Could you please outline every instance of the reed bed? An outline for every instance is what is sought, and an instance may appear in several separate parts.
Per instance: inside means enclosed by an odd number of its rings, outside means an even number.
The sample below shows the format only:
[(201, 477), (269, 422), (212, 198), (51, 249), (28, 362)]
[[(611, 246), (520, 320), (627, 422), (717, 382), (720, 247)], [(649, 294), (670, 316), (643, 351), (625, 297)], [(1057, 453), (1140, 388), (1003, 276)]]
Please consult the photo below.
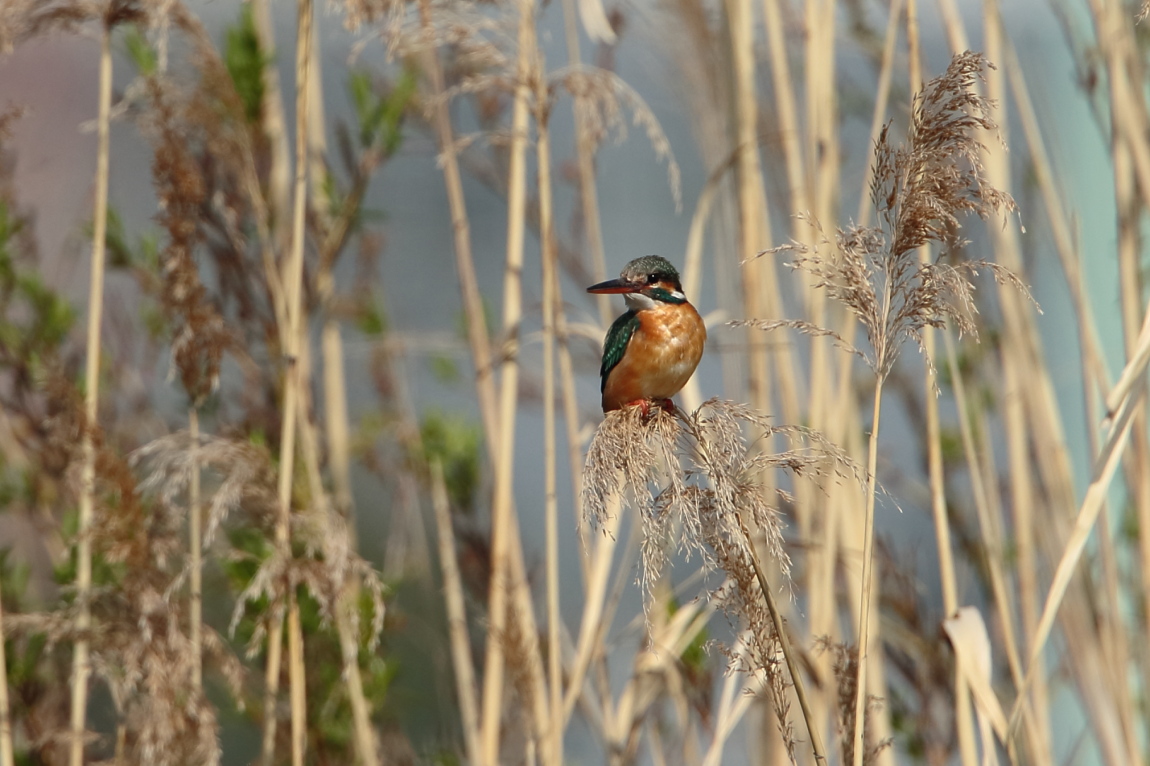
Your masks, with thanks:
[[(957, 4), (667, 0), (647, 5), (476, 3), (465, 0), (295, 2), (295, 38), (273, 40), (275, 5), (238, 2), (229, 28), (210, 31), (186, 0), (15, 0), (0, 8), (0, 48), (9, 53), (46, 36), (97, 51), (94, 180), (83, 250), (87, 300), (72, 296), (37, 252), (33, 210), (20, 199), (18, 130), (38, 118), (11, 108), (0, 115), (0, 487), (6, 531), (28, 529), (49, 563), (31, 566), (11, 539), (0, 566), (0, 761), (20, 763), (358, 763), (951, 764), (1137, 763), (1147, 759), (1146, 686), (1150, 681), (1150, 443), (1144, 404), (1150, 349), (1140, 232), (1150, 187), (1150, 136), (1137, 11), (1115, 0), (1053, 6), (1106, 150), (1114, 216), (1104, 241), (1083, 238), (1059, 120), (1043, 112), (1035, 73), (994, 0), (976, 17)], [(673, 411), (626, 409), (601, 416), (589, 394), (603, 334), (617, 307), (581, 293), (630, 258), (611, 243), (628, 213), (604, 204), (607, 152), (643, 151), (668, 182), (667, 209), (686, 208), (682, 283), (709, 323), (708, 357)], [(398, 289), (385, 235), (411, 222), (372, 214), (395, 161), (420, 164), (442, 189), (444, 208), (425, 211), (450, 231), (452, 275), (437, 275), (437, 288), (458, 293), (461, 325), (449, 358), (436, 358), (423, 328), (394, 325), (381, 298)], [(128, 232), (114, 206), (117, 135), (140, 136), (150, 158), (155, 228)], [(678, 103), (654, 103), (617, 68), (632, 48), (667, 64)], [(494, 252), (473, 217), (481, 191), (501, 209), (497, 294), (483, 293)], [(429, 359), (469, 408), (457, 417), (423, 404)], [(331, 10), (343, 21), (353, 59), (333, 76), (327, 42)], [(676, 112), (697, 145), (673, 145), (658, 116)], [(347, 114), (322, 86), (346, 81)], [(408, 712), (417, 689), (432, 725)], [(1050, 347), (1053, 321), (1075, 331)]]

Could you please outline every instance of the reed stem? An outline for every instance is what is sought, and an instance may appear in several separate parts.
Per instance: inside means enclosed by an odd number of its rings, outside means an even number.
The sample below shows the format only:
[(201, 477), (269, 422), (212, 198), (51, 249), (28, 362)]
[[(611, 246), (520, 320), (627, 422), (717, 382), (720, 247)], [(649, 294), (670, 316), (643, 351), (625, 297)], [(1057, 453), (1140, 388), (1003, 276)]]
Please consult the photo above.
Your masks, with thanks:
[(7, 656), (3, 617), (3, 599), (0, 595), (0, 763), (7, 764), (15, 764), (12, 731), (12, 725), (7, 674)]
[[(291, 249), (283, 281), (286, 288), (287, 327), (280, 329), (286, 363), (284, 386), (281, 452), (278, 481), (278, 514), (276, 526), (276, 542), (279, 553), (286, 562), (292, 557), (290, 541), (291, 504), (298, 408), (301, 387), (299, 358), (304, 329), (302, 314), (302, 290), (308, 167), (307, 161), (308, 107), (310, 90), (308, 81), (311, 58), (312, 14), (311, 0), (299, 0), (297, 7), (298, 15), (296, 77), (296, 147)], [(291, 749), (293, 766), (302, 766), (305, 746), (306, 724), (306, 696), (299, 605), (289, 577), (284, 595), (287, 605), (288, 652), (291, 718)], [(270, 762), (274, 748), (275, 706), (273, 698), (269, 709), (265, 710), (264, 762)], [(280, 651), (269, 644), (267, 678), (270, 684), (277, 685)], [(280, 638), (280, 627), (277, 623), (269, 633), (269, 641)]]
[(864, 522), (864, 535), (862, 557), (861, 590), (858, 639), (857, 682), (853, 739), (854, 743), (853, 760), (854, 766), (862, 766), (866, 748), (865, 721), (867, 694), (867, 658), (869, 649), (870, 619), (872, 595), (874, 519), (877, 478), (877, 454), (884, 376), (880, 373), (875, 385), (871, 431), (869, 436), (867, 474), (867, 492)]
[(495, 483), (492, 514), (491, 553), (492, 569), (488, 602), (489, 614), (483, 695), (481, 761), (482, 766), (496, 766), (499, 762), (499, 740), (505, 664), (504, 643), (507, 639), (509, 590), (516, 584), (512, 581), (513, 536), (516, 537), (512, 492), (516, 415), (518, 403), (518, 334), (522, 311), (521, 278), (525, 229), (527, 131), (529, 127), (529, 84), (534, 26), (534, 9), (531, 0), (519, 0), (519, 47), (509, 153), (507, 250), (504, 285), (503, 326), (509, 337), (502, 369)]
[(768, 609), (777, 638), (785, 660), (807, 729), (816, 763), (826, 763), (827, 761), (818, 723), (812, 712), (801, 676), (785, 628), (782, 616), (774, 599), (771, 587), (763, 570), (757, 554), (752, 536), (741, 515), (735, 514), (744, 535), (756, 577)]
[(98, 129), (91, 273), (90, 272), (85, 384), (85, 416), (81, 449), (83, 462), (77, 540), (76, 600), (78, 607), (75, 625), (77, 637), (73, 657), (70, 726), (70, 766), (81, 766), (83, 761), (89, 676), (91, 672), (89, 636), (91, 625), (90, 601), (92, 581), (92, 532), (95, 501), (96, 455), (95, 435), (98, 421), (99, 379), (101, 347), (100, 328), (102, 322), (108, 197), (110, 117), (112, 86), (111, 30), (107, 23), (102, 25), (99, 70)]
[(555, 244), (553, 238), (550, 136), (548, 121), (546, 84), (542, 77), (537, 77), (535, 94), (537, 135), (536, 145), (539, 192), (539, 209), (542, 269), (542, 312), (544, 363), (543, 388), (545, 472), (544, 500), (546, 551), (546, 585), (548, 616), (548, 650), (550, 750), (550, 762), (555, 766), (560, 766), (563, 761), (562, 680), (560, 631), (561, 623), (559, 596), (559, 548), (558, 535), (555, 374), (555, 319), (557, 295)]

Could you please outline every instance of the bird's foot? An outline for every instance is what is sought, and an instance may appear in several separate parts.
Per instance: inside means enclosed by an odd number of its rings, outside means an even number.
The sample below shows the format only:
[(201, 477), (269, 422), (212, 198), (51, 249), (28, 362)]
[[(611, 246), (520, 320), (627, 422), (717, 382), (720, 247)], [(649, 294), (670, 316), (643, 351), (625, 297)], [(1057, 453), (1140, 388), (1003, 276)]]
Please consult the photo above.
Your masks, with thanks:
[(636, 406), (640, 408), (642, 418), (644, 422), (648, 421), (652, 416), (652, 407), (655, 406), (670, 414), (674, 414), (675, 410), (675, 406), (673, 402), (670, 398), (656, 398), (654, 399), (640, 399), (629, 402), (625, 406), (629, 407)]

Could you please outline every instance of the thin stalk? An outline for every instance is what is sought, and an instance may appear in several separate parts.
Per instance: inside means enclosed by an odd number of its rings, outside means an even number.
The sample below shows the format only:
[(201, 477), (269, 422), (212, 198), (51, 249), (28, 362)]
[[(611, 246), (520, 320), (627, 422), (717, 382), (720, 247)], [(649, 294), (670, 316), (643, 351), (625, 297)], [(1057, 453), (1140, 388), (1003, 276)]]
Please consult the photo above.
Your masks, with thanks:
[[(1040, 127), (1019, 62), (1012, 47), (1004, 46), (1008, 57), (1005, 68), (1010, 78), (1014, 100), (1026, 138), (1035, 177), (1042, 195), (1055, 245), (1065, 276), (1078, 326), (1084, 360), (1084, 391), (1089, 391), (1091, 383), (1103, 391), (1110, 390), (1111, 386), (1104, 363), (1098, 331), (1083, 283), (1080, 260), (1059, 193), (1060, 186), (1055, 179)], [(1027, 562), (1035, 557), (1029, 550), (1030, 525), (1019, 523), (1019, 588), (1025, 640), (1030, 643), (1038, 621), (1039, 597), (1036, 566)], [(1035, 701), (1039, 704), (1048, 697), (1043, 678), (1035, 678)], [(1042, 713), (1042, 708), (1035, 707), (1039, 724), (1045, 728), (1048, 717)], [(1150, 590), (1144, 589), (1143, 604), (1150, 610)], [(1150, 587), (1150, 571), (1143, 567), (1143, 582)], [(1150, 680), (1150, 667), (1143, 661), (1143, 677)], [(1136, 422), (1131, 434), (1144, 435), (1144, 430)], [(1144, 482), (1143, 471), (1138, 470), (1138, 482)], [(1089, 415), (1088, 424), (1099, 422), (1097, 418)], [(1140, 466), (1146, 463), (1135, 459), (1136, 464)], [(1122, 163), (1115, 163), (1117, 172)], [(1140, 538), (1146, 540), (1146, 534), (1140, 534)]]
[[(277, 251), (286, 248), (289, 232), (286, 227), (289, 222), (288, 211), (291, 201), (291, 162), (283, 101), (278, 72), (270, 53), (275, 51), (274, 26), (268, 0), (251, 0), (254, 27), (262, 53), (269, 58), (262, 68), (263, 92), (263, 103), (261, 107), (261, 126), (269, 142), (272, 161), (268, 170), (267, 193), (270, 200), (271, 216), (261, 217), (260, 225), (265, 227), (269, 219), (277, 229), (271, 234)], [(263, 199), (262, 191), (253, 194), (253, 199)]]
[[(322, 335), (322, 349), (324, 369), (327, 441), (334, 492), (334, 507), (329, 503), (324, 503), (327, 512), (336, 513), (348, 526), (349, 549), (356, 550), (356, 538), (350, 478), (349, 429), (347, 419), (347, 403), (342, 344), (338, 321), (329, 315), (325, 320)], [(348, 616), (342, 607), (336, 610), (336, 625), (339, 635), (352, 710), (358, 754), (362, 763), (375, 764), (380, 762), (370, 721), (370, 711), (367, 705), (358, 660), (358, 643)], [(346, 608), (354, 611), (359, 592), (358, 583), (349, 577), (341, 597)], [(313, 482), (312, 495), (323, 491), (322, 483)]]
[[(763, 284), (766, 276), (761, 273), (774, 266), (771, 262), (753, 257), (770, 238), (766, 204), (762, 190), (757, 124), (758, 114), (755, 91), (754, 62), (753, 15), (750, 0), (724, 0), (729, 31), (734, 85), (732, 96), (734, 104), (737, 197), (739, 216), (737, 255), (740, 260), (744, 260), (743, 297), (746, 316), (764, 316)], [(766, 349), (756, 329), (749, 327), (745, 331), (747, 337), (750, 397), (752, 404), (761, 411), (769, 411), (771, 398)]]
[[(359, 596), (358, 582), (350, 573), (344, 581), (334, 613), (334, 619), (341, 648), (342, 670), (352, 711), (352, 717), (358, 762), (367, 766), (376, 766), (380, 761), (359, 666), (359, 643), (353, 619)], [(309, 417), (312, 407), (309, 389), (305, 385), (296, 400), (300, 451), (311, 497), (323, 514), (335, 514), (330, 497), (322, 479), (318, 430)], [(346, 542), (331, 540), (337, 548), (345, 546), (347, 551), (355, 550), (354, 527), (339, 514), (330, 519), (333, 527), (343, 526), (336, 534), (346, 535)], [(311, 380), (311, 353), (306, 343), (301, 343), (297, 364), (299, 379)], [(324, 550), (333, 557), (342, 555), (339, 551)]]
[(271, 616), (271, 623), (268, 628), (267, 653), (265, 672), (265, 685), (263, 707), (263, 732), (261, 748), (261, 766), (270, 766), (274, 763), (275, 751), (275, 738), (277, 726), (277, 708), (283, 644), (283, 616), (281, 612)]
[[(1117, 214), (1119, 289), (1124, 345), (1128, 359), (1133, 359), (1143, 312), (1143, 280), (1141, 258), (1142, 245), (1141, 228), (1143, 207), (1150, 198), (1149, 192), (1135, 184), (1131, 143), (1144, 143), (1143, 135), (1120, 129), (1118, 120), (1112, 120), (1111, 147)], [(1129, 452), (1125, 461), (1126, 480), (1133, 514), (1137, 520), (1139, 554), (1141, 561), (1140, 574), (1141, 610), (1146, 621), (1150, 621), (1150, 480), (1144, 467), (1150, 462), (1150, 445), (1147, 440), (1147, 415), (1144, 409), (1135, 416)], [(1136, 698), (1131, 692), (1115, 697), (1121, 711), (1122, 727), (1127, 743), (1126, 748), (1131, 757), (1139, 751), (1135, 724), (1137, 712), (1130, 710)], [(1122, 57), (1128, 62), (1123, 65), (1114, 52), (1107, 51), (1108, 67), (1123, 66), (1133, 79), (1132, 88), (1136, 92), (1142, 89), (1139, 67), (1132, 65), (1139, 55)], [(1125, 110), (1127, 106), (1116, 103), (1122, 96), (1118, 89), (1119, 82), (1113, 72), (1109, 77), (1111, 110)], [(1144, 686), (1150, 682), (1150, 657), (1144, 649), (1140, 654)], [(1105, 554), (1109, 545), (1110, 533), (1104, 510), (1100, 541)], [(1119, 668), (1115, 682), (1127, 685), (1124, 662)], [(1124, 644), (1124, 632), (1120, 629), (1114, 631), (1116, 643)], [(1122, 651), (1105, 654), (1120, 662), (1125, 658)], [(1146, 386), (1144, 377), (1138, 385)]]
[[(951, 377), (963, 450), (966, 458), (979, 528), (980, 540), (986, 552), (986, 562), (994, 607), (997, 612), (1003, 635), (1003, 646), (1012, 678), (1017, 685), (1021, 679), (1021, 668), (1006, 575), (1003, 568), (1004, 555), (1001, 529), (998, 520), (1003, 517), (991, 479), (994, 474), (994, 457), (990, 439), (990, 427), (984, 410), (972, 411), (959, 365), (954, 339), (947, 333), (944, 337), (947, 362)], [(1015, 435), (1021, 430), (1017, 422), (1021, 417), (1021, 410), (1006, 406), (1006, 429), (1009, 441), (1018, 441)], [(1033, 725), (1033, 715), (1028, 708), (1026, 722), (1029, 742), (1032, 748), (1039, 748), (1041, 740)], [(1007, 390), (1016, 390), (1012, 369), (1006, 368), (1004, 385)], [(975, 439), (975, 422), (981, 422), (978, 432), (982, 440), (981, 454)], [(1008, 451), (1017, 452), (1016, 445), (1008, 445)], [(1038, 762), (1049, 762), (1040, 758)]]
[(200, 434), (198, 408), (194, 403), (188, 410), (189, 428), (189, 436), (192, 468), (189, 486), (189, 520), (190, 582), (189, 607), (190, 634), (193, 656), (193, 688), (197, 691), (202, 690), (202, 538), (201, 483), (199, 456)]
[(617, 546), (620, 520), (617, 507), (611, 507), (607, 520), (603, 525), (590, 563), (580, 623), (580, 630), (575, 649), (575, 657), (569, 667), (567, 690), (563, 706), (563, 724), (569, 719), (579, 698), (586, 675), (593, 661), (596, 650), (602, 648), (601, 637), (610, 621), (604, 617), (611, 566)]
[[(587, 115), (590, 108), (586, 94), (581, 90), (575, 94), (574, 102), (575, 134), (580, 197), (580, 209), (584, 225), (584, 235), (591, 254), (592, 276), (596, 282), (605, 279), (605, 261), (595, 174), (595, 138), (589, 125)], [(575, 0), (563, 0), (562, 4), (569, 66), (574, 72), (581, 66), (581, 57), (575, 7)], [(597, 294), (596, 300), (600, 321), (606, 327), (611, 321), (611, 311), (610, 296)]]
[[(942, 452), (937, 374), (933, 365), (927, 364), (925, 372), (924, 393), (928, 454), (928, 468), (932, 515), (934, 523), (944, 613), (949, 617), (955, 615), (959, 607), (957, 582), (947, 509), (945, 475)], [(977, 752), (970, 689), (960, 667), (956, 666), (954, 678), (955, 704), (955, 725), (962, 766), (976, 766)], [(907, 0), (906, 15), (910, 84), (911, 93), (921, 92), (923, 85), (920, 32), (917, 0)], [(935, 328), (928, 326), (923, 329), (923, 342), (924, 354), (927, 359), (935, 359), (937, 334)], [(919, 252), (923, 264), (931, 261), (931, 248), (925, 245)], [(871, 168), (868, 164), (867, 181), (869, 187)], [(872, 122), (872, 136), (879, 125)], [(863, 199), (868, 201), (872, 195), (864, 192)]]
[(503, 644), (507, 637), (508, 615), (508, 590), (513, 584), (511, 578), (512, 538), (515, 522), (512, 506), (515, 430), (518, 396), (518, 329), (522, 314), (521, 276), (525, 227), (526, 179), (526, 149), (529, 114), (529, 79), (532, 69), (534, 8), (530, 0), (519, 0), (518, 57), (509, 153), (507, 250), (504, 283), (503, 327), (509, 338), (502, 367), (499, 434), (495, 464), (495, 482), (492, 515), (491, 555), (492, 567), (488, 604), (489, 618), (484, 677), (481, 758), (482, 766), (496, 766), (499, 762), (499, 745), (505, 662)]
[[(554, 293), (557, 297), (557, 305), (555, 309), (555, 332), (559, 357), (559, 372), (562, 385), (564, 416), (572, 495), (572, 507), (575, 517), (575, 524), (581, 539), (585, 539), (587, 531), (587, 522), (581, 510), (582, 476), (582, 446), (580, 435), (579, 399), (575, 384), (574, 366), (570, 350), (570, 335), (558, 281), (558, 268), (552, 275)], [(585, 586), (589, 577), (589, 558), (580, 546), (580, 562)]]
[[(587, 96), (581, 89), (575, 96), (574, 111), (581, 208), (585, 241), (591, 253), (592, 276), (596, 282), (605, 279), (606, 271), (595, 172), (595, 141), (587, 121)], [(587, 534), (587, 525), (580, 508), (582, 469), (578, 406), (565, 312), (562, 301), (558, 299), (555, 311), (555, 332), (559, 353), (560, 376), (563, 386), (564, 410), (575, 522), (581, 538)], [(576, 17), (575, 0), (563, 0), (563, 16), (569, 67), (576, 71), (581, 65), (579, 23)], [(596, 299), (600, 322), (605, 328), (611, 322), (611, 307), (609, 296), (599, 294)], [(581, 549), (579, 558), (584, 585), (588, 585), (590, 574), (590, 558)], [(552, 275), (554, 295), (561, 296), (556, 268)]]
[(358, 590), (352, 582), (345, 583), (344, 590), (335, 611), (336, 626), (341, 648), (343, 663), (343, 672), (345, 677), (352, 710), (356, 747), (359, 763), (370, 766), (382, 763), (377, 750), (375, 738), (370, 721), (370, 709), (366, 700), (358, 659), (359, 643), (348, 612), (356, 611)]
[[(1007, 315), (1017, 317), (1018, 321), (1008, 322), (1002, 345), (1005, 350), (1003, 405), (1007, 428), (1007, 444), (1010, 456), (1010, 488), (1016, 524), (1027, 529), (1018, 535), (1023, 564), (1030, 555), (1031, 531), (1035, 528), (1030, 516), (1036, 489), (1027, 441), (1030, 434), (1025, 409), (1033, 384), (1033, 373), (1017, 363), (1025, 356), (1026, 335), (1022, 332), (1012, 332), (1013, 327), (1023, 330), (1028, 322), (1028, 309), (1015, 290), (1007, 300)], [(1031, 757), (1038, 762), (1048, 762), (1053, 758), (1047, 725), (1049, 704), (1044, 679), (1025, 699), (1024, 720)], [(1012, 595), (1006, 584), (999, 557), (993, 564), (991, 575), (998, 580), (994, 585), (1003, 604), (1001, 618), (1008, 658), (1016, 687), (1020, 682), (1022, 673), (1011, 610), (1005, 604)], [(998, 0), (983, 0), (984, 50), (991, 61), (1004, 61), (1004, 33)], [(987, 148), (985, 163), (987, 176), (996, 188), (1006, 189), (1011, 187), (1011, 169), (1003, 148), (1008, 138), (1006, 124), (999, 128), (1002, 143)], [(997, 260), (1010, 268), (1021, 269), (1020, 245), (1013, 227), (991, 227)], [(986, 94), (993, 103), (1004, 104), (1008, 94), (1005, 75), (997, 68), (986, 72)], [(1060, 480), (1065, 486), (1066, 509), (1074, 504), (1073, 480), (1066, 460)], [(1048, 419), (1053, 425), (1062, 419), (1056, 402), (1052, 402)], [(1028, 571), (1020, 577), (1020, 585), (1029, 588), (1035, 585)], [(992, 528), (993, 538), (1001, 539), (1001, 530)], [(1033, 591), (1025, 596), (1029, 604), (1035, 600)], [(1002, 514), (993, 514), (988, 521), (997, 521)], [(1043, 448), (1039, 454), (1049, 454), (1043, 441)], [(1028, 621), (1027, 634), (1034, 622)], [(1033, 347), (1040, 348), (1037, 338)]]
[(7, 764), (15, 764), (10, 711), (10, 706), (6, 666), (6, 649), (4, 635), (2, 598), (0, 598), (0, 763)]
[(476, 683), (468, 633), (465, 603), (454, 543), (454, 537), (441, 464), (436, 460), (431, 463), (431, 494), (438, 535), (440, 564), (444, 579), (445, 606), (448, 620), (448, 630), (468, 764), (480, 763), (480, 734)]
[[(283, 281), (287, 291), (288, 326), (281, 331), (287, 367), (285, 371), (278, 498), (279, 512), (276, 525), (276, 543), (280, 554), (286, 559), (291, 557), (290, 534), (291, 498), (297, 424), (297, 402), (301, 387), (299, 359), (303, 328), (302, 313), (302, 285), (308, 169), (307, 160), (307, 113), (309, 98), (308, 73), (311, 57), (312, 0), (298, 0), (298, 19), (296, 74), (296, 127), (295, 172), (291, 250)], [(293, 588), (289, 586), (284, 594), (287, 604), (292, 766), (302, 766), (306, 731), (306, 699), (299, 606)], [(274, 746), (275, 707), (273, 698), (271, 707), (265, 711), (264, 762), (270, 762)], [(278, 674), (279, 650), (269, 647), (267, 677), (269, 681)], [(273, 625), (269, 638), (279, 638), (279, 625)]]
[[(323, 123), (324, 103), (318, 41), (312, 39), (313, 53), (307, 85), (310, 95), (308, 106), (309, 179), (313, 192), (311, 211), (324, 231), (316, 279), (317, 296), (323, 312), (321, 340), (326, 441), (334, 495), (334, 503), (323, 483), (320, 472), (318, 435), (309, 419), (310, 395), (305, 387), (299, 400), (301, 436), (311, 495), (327, 513), (337, 514), (334, 524), (344, 524), (348, 551), (357, 550), (350, 472), (350, 442), (344, 356), (339, 322), (332, 310), (335, 260), (346, 243), (372, 172), (382, 159), (380, 153), (372, 147), (361, 157), (354, 183), (334, 220), (324, 206), (313, 203), (321, 196), (326, 146)], [(359, 643), (354, 620), (360, 593), (359, 582), (349, 574), (343, 584), (334, 615), (341, 651), (343, 674), (351, 707), (355, 746), (359, 764), (374, 766), (381, 763), (359, 664)], [(301, 369), (302, 379), (310, 379), (310, 367)], [(305, 352), (301, 357), (301, 365), (308, 356)]]
[[(434, 104), (432, 120), (437, 137), (451, 218), (456, 266), (463, 308), (467, 318), (467, 331), (475, 374), (475, 382), (480, 414), (490, 455), (498, 455), (498, 405), (493, 374), (493, 364), (486, 318), (478, 285), (471, 244), (469, 220), (463, 190), (458, 158), (447, 100), (443, 98), (445, 82), (442, 66), (435, 50), (431, 48), (423, 58), (423, 66), (430, 80), (431, 96)], [(430, 36), (434, 35), (431, 0), (419, 0), (419, 12), (422, 31)]]
[(545, 518), (548, 631), (550, 763), (559, 766), (563, 760), (562, 685), (560, 630), (561, 624), (559, 597), (559, 564), (557, 484), (555, 374), (555, 307), (557, 300), (556, 257), (553, 237), (550, 138), (548, 122), (546, 84), (542, 77), (537, 77), (535, 94), (537, 135), (536, 144), (538, 175), (542, 273), (542, 313), (544, 362), (543, 389), (545, 470)]
[(303, 644), (301, 620), (298, 602), (293, 591), (288, 607), (288, 622), (289, 678), (290, 694), (292, 766), (302, 766), (306, 747), (306, 706), (305, 669), (303, 657)]
[[(586, 119), (589, 107), (586, 94), (581, 90), (575, 94), (574, 113), (580, 192), (580, 210), (584, 226), (585, 241), (591, 252), (592, 276), (595, 281), (603, 281), (606, 272), (597, 189), (595, 181), (595, 141)], [(578, 435), (579, 426), (578, 405), (574, 382), (574, 368), (569, 349), (569, 337), (558, 278), (558, 268), (553, 268), (551, 277), (553, 294), (557, 304), (553, 310), (554, 333), (559, 353), (560, 377), (563, 386), (564, 408), (576, 524), (582, 535), (586, 524), (580, 511), (581, 481), (581, 447)], [(575, 0), (562, 0), (568, 66), (574, 71), (581, 67), (581, 59), (579, 36), (579, 23), (576, 17)], [(606, 327), (611, 320), (610, 296), (598, 295), (596, 299), (601, 323)], [(588, 576), (587, 556), (581, 556), (580, 561), (585, 584)], [(546, 243), (552, 234), (544, 237)]]
[(1053, 628), (1054, 621), (1102, 507), (1112, 478), (1125, 451), (1126, 439), (1133, 421), (1133, 415), (1145, 397), (1146, 387), (1137, 387), (1123, 399), (1115, 414), (1114, 423), (1105, 444), (1096, 458), (1092, 471), (1092, 480), (1087, 489), (1072, 530), (1056, 567), (1038, 624), (1031, 642), (1026, 674), (1017, 690), (1017, 699), (1010, 715), (1010, 730), (1014, 730), (1025, 708), (1025, 702), (1035, 674), (1042, 671), (1042, 652)]
[(816, 763), (827, 763), (823, 746), (819, 726), (812, 713), (803, 682), (788, 639), (781, 614), (773, 597), (772, 590), (759, 561), (752, 536), (741, 515), (735, 514), (745, 538), (753, 567), (771, 618), (793, 685), (806, 725)]
[(81, 766), (83, 761), (88, 685), (91, 670), (88, 635), (91, 625), (90, 603), (92, 572), (92, 529), (95, 500), (96, 449), (94, 438), (98, 415), (100, 354), (100, 327), (102, 320), (104, 275), (105, 271), (109, 165), (109, 141), (112, 82), (111, 31), (106, 24), (102, 26), (99, 71), (98, 132), (91, 275), (90, 273), (85, 386), (85, 419), (81, 449), (83, 458), (77, 549), (76, 599), (78, 607), (75, 625), (77, 637), (74, 647), (70, 714), (70, 766)]
[[(944, 469), (941, 442), (941, 426), (936, 389), (938, 384), (936, 373), (928, 369), (925, 380), (926, 420), (928, 451), (928, 466), (932, 516), (935, 528), (942, 596), (943, 610), (947, 616), (953, 616), (959, 607), (957, 583), (947, 507)], [(962, 766), (974, 766), (978, 763), (971, 703), (970, 689), (957, 667), (955, 673), (955, 723)], [(924, 335), (924, 350), (929, 359), (934, 357), (937, 335), (932, 328), (926, 328)]]
[[(867, 658), (869, 645), (873, 566), (874, 513), (876, 486), (877, 451), (881, 413), (881, 397), (885, 376), (880, 374), (875, 383), (872, 420), (868, 446), (867, 491), (864, 521), (864, 535), (862, 557), (861, 590), (858, 639), (857, 682), (855, 706), (853, 766), (862, 766), (866, 745), (864, 724), (867, 698), (866, 681)], [(876, 355), (880, 353), (876, 348)]]
[(780, 0), (763, 0), (764, 24), (767, 37), (770, 68), (775, 99), (775, 110), (779, 128), (779, 139), (785, 164), (791, 210), (808, 210), (808, 180), (805, 174), (801, 148), (796, 89), (796, 82), (793, 78), (788, 59), (787, 33), (785, 29), (780, 8)]

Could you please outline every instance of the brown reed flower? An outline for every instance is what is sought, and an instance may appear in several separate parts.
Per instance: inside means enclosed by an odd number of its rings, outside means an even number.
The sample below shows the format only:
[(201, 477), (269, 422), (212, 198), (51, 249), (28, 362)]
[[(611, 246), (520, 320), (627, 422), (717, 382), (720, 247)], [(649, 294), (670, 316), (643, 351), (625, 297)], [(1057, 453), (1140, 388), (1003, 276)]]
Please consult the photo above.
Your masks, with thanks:
[[(874, 168), (870, 193), (880, 220), (879, 225), (839, 227), (832, 239), (823, 232), (821, 223), (801, 214), (818, 235), (814, 244), (794, 242), (765, 252), (792, 254), (791, 266), (814, 276), (816, 286), (854, 314), (865, 329), (872, 351), (863, 355), (877, 375), (884, 378), (892, 369), (903, 341), (909, 338), (921, 345), (924, 327), (942, 327), (949, 318), (961, 332), (977, 337), (974, 279), (983, 268), (998, 282), (1012, 285), (1029, 297), (1027, 286), (1014, 273), (988, 260), (961, 260), (960, 251), (968, 242), (962, 235), (961, 217), (974, 214), (982, 218), (1018, 211), (1012, 196), (991, 186), (981, 163), (981, 133), (997, 134), (997, 126), (990, 116), (994, 104), (977, 93), (974, 87), (988, 63), (981, 53), (968, 51), (955, 56), (945, 73), (927, 83), (913, 100), (910, 124), (904, 145), (893, 145), (888, 124), (882, 131), (875, 147)], [(770, 330), (785, 326), (811, 334), (839, 336), (830, 331), (791, 321), (771, 322), (748, 320), (739, 324), (750, 324)], [(940, 247), (932, 261), (920, 260), (920, 248), (930, 242)]]
[[(645, 417), (638, 406), (609, 412), (591, 440), (583, 476), (583, 510), (589, 521), (600, 525), (608, 519), (613, 501), (627, 500), (642, 519), (642, 569), (639, 577), (649, 595), (673, 551), (699, 556), (703, 570), (723, 572), (724, 581), (708, 593), (738, 629), (747, 633), (746, 654), (728, 651), (729, 669), (765, 674), (780, 717), (780, 731), (793, 749), (793, 733), (788, 719), (786, 690), (791, 683), (783, 669), (784, 651), (769, 601), (774, 597), (762, 591), (764, 581), (757, 548), (765, 548), (788, 588), (791, 562), (786, 550), (780, 506), (793, 500), (787, 490), (769, 486), (762, 480), (768, 469), (781, 469), (795, 478), (838, 476), (863, 482), (862, 473), (842, 451), (813, 430), (795, 426), (776, 426), (749, 407), (713, 398), (692, 413), (655, 410)], [(759, 440), (784, 439), (784, 448), (776, 452), (757, 448)], [(753, 442), (745, 434), (759, 434)]]

